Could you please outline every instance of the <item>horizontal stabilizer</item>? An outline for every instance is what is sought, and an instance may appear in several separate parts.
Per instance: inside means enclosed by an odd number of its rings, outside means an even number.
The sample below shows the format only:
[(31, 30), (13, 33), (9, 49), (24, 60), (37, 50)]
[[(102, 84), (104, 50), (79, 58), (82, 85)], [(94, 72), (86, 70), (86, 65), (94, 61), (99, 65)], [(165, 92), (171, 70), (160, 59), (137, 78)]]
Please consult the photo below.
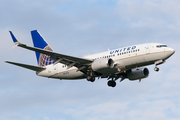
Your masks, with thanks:
[(45, 68), (36, 66), (30, 65), (19, 63), (18, 63), (7, 61), (4, 62), (8, 63), (18, 66), (28, 69), (35, 71), (41, 71), (47, 69)]

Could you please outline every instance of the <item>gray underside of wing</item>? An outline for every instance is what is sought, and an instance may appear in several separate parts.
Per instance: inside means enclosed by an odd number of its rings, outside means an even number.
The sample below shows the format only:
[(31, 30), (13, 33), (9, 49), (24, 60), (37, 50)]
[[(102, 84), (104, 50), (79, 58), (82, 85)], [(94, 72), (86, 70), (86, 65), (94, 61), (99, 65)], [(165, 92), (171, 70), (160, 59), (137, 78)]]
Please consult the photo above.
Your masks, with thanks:
[(28, 69), (35, 71), (41, 71), (47, 69), (45, 68), (36, 66), (30, 65), (19, 63), (7, 61), (4, 62), (11, 64), (22, 67)]

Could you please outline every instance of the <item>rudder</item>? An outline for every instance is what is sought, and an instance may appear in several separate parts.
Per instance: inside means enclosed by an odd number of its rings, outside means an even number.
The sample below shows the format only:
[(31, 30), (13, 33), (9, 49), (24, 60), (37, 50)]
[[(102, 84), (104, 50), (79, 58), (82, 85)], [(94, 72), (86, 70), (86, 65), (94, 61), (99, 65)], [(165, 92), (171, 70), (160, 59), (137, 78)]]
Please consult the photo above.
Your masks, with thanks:
[[(53, 51), (52, 49), (48, 44), (43, 38), (37, 30), (33, 30), (32, 32), (31, 30), (31, 34), (34, 46), (35, 47), (46, 50)], [(46, 66), (54, 63), (53, 59), (52, 61), (50, 57), (50, 56), (37, 52), (35, 52), (36, 54), (37, 62), (40, 67)]]

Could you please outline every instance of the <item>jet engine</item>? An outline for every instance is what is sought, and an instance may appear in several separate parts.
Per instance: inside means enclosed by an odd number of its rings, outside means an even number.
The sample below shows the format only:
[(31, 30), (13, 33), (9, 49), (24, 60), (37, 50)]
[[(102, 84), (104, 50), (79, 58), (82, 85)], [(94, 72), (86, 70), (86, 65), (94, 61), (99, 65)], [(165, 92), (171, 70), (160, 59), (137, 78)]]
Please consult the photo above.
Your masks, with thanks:
[(114, 61), (110, 58), (105, 58), (101, 59), (98, 59), (93, 62), (91, 66), (91, 67), (93, 71), (97, 71), (105, 69), (112, 68), (114, 67)]
[(132, 69), (131, 71), (127, 72), (127, 75), (128, 79), (134, 81), (132, 80), (137, 80), (145, 78), (147, 78), (149, 74), (149, 70), (146, 68), (140, 68), (136, 69)]

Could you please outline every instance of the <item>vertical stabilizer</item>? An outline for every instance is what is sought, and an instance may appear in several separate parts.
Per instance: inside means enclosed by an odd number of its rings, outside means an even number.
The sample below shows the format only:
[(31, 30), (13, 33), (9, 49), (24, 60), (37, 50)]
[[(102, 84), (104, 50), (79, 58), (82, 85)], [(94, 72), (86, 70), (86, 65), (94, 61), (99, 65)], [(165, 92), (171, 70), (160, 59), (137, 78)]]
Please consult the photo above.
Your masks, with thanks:
[[(53, 51), (49, 45), (48, 44), (43, 38), (37, 30), (33, 30), (32, 32), (31, 30), (31, 33), (33, 41), (34, 47), (35, 47), (46, 50)], [(42, 67), (45, 66), (55, 63), (54, 62), (53, 60), (51, 60), (50, 56), (37, 52), (35, 52), (36, 54), (37, 61), (38, 65)]]

